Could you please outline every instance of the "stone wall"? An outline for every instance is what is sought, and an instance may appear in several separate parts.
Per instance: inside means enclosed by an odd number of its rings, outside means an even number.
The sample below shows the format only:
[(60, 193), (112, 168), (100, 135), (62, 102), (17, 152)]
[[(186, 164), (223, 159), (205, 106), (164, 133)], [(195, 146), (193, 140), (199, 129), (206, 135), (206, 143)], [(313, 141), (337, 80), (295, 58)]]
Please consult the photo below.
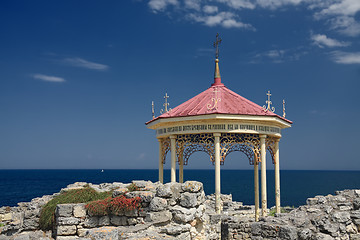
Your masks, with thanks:
[[(57, 239), (82, 238), (94, 238), (100, 234), (118, 235), (125, 239), (138, 238), (141, 230), (140, 235), (157, 237), (159, 239), (174, 237), (180, 239), (206, 239), (204, 224), (206, 220), (204, 215), (205, 211), (204, 200), (205, 202), (205, 195), (202, 183), (193, 181), (188, 181), (183, 184), (177, 183), (170, 183), (164, 184), (141, 181), (132, 181), (141, 190), (125, 193), (125, 197), (140, 197), (142, 200), (142, 206), (141, 210), (124, 211), (118, 215), (98, 216), (92, 216), (85, 210), (85, 204), (58, 204), (56, 210), (56, 233)], [(113, 191), (113, 197), (117, 196), (126, 192), (126, 184)]]
[[(128, 197), (140, 197), (142, 201), (142, 210), (125, 211), (117, 215), (99, 216), (93, 216), (86, 211), (85, 204), (61, 204), (57, 206), (55, 214), (56, 218), (56, 225), (54, 231), (43, 232), (39, 230), (39, 214), (42, 206), (58, 194), (34, 199), (28, 203), (19, 203), (17, 207), (0, 207), (0, 240), (48, 240), (52, 239), (65, 240), (75, 239), (90, 240), (110, 239), (114, 240), (127, 239), (204, 239), (208, 240), (225, 239), (289, 239), (312, 240), (328, 239), (347, 240), (360, 240), (360, 190), (350, 190), (338, 191), (335, 195), (319, 196), (307, 199), (307, 205), (301, 206), (288, 213), (277, 214), (273, 217), (260, 218), (259, 222), (254, 222), (254, 206), (245, 206), (241, 203), (232, 201), (231, 195), (221, 195), (223, 214), (215, 214), (214, 195), (205, 196), (202, 183), (193, 181), (188, 181), (183, 184), (177, 183), (160, 184), (147, 181), (133, 181), (140, 191), (127, 192), (129, 184), (118, 183), (88, 184), (98, 192), (113, 190), (114, 197), (124, 194)], [(70, 185), (62, 191), (84, 187), (88, 183), (76, 183)]]
[(301, 206), (288, 213), (276, 214), (272, 217), (261, 218), (259, 222), (254, 222), (253, 220), (244, 218), (237, 218), (233, 216), (222, 216), (222, 230), (227, 234), (222, 234), (224, 239), (254, 239), (258, 240), (267, 239), (281, 239), (318, 240), (328, 240), (332, 239), (343, 240), (360, 240), (360, 190), (346, 190), (342, 191), (337, 191), (336, 195), (318, 196), (307, 199), (307, 205)]

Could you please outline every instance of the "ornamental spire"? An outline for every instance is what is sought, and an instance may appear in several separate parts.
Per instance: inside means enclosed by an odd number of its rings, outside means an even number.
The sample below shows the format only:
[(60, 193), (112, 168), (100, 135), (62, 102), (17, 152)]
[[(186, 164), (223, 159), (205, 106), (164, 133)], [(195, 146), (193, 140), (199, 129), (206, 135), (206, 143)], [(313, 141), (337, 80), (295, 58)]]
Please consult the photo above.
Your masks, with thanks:
[(213, 86), (219, 86), (224, 85), (221, 82), (221, 78), (220, 74), (219, 65), (219, 46), (222, 40), (219, 36), (219, 33), (217, 33), (216, 36), (216, 40), (213, 44), (214, 48), (216, 48), (216, 52), (215, 57), (216, 57), (215, 62), (214, 82), (212, 85)]

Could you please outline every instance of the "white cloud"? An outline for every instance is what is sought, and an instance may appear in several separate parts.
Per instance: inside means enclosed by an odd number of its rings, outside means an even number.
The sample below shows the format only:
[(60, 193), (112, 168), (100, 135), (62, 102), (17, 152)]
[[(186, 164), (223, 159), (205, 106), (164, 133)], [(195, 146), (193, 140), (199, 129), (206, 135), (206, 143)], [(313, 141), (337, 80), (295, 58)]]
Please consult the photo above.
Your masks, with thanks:
[(358, 0), (344, 0), (340, 1), (337, 1), (331, 4), (327, 7), (320, 11), (319, 15), (337, 15), (354, 16), (359, 10), (360, 12), (360, 1)]
[(52, 76), (41, 74), (35, 74), (31, 76), (35, 79), (36, 79), (48, 82), (65, 82), (66, 80), (64, 78)]
[(274, 49), (267, 51), (255, 54), (250, 62), (254, 64), (263, 62), (270, 61), (274, 63), (281, 63), (289, 61), (296, 61), (300, 59), (299, 58), (309, 53), (302, 47), (297, 47), (299, 48), (289, 49)]
[(236, 20), (236, 16), (232, 13), (228, 12), (221, 12), (215, 15), (206, 15), (204, 16), (196, 14), (189, 14), (188, 17), (193, 20), (204, 24), (207, 26), (211, 27), (218, 26), (222, 26), (226, 28), (241, 28), (255, 30), (255, 29), (252, 25), (244, 23), (241, 22)]
[(237, 9), (245, 8), (246, 9), (253, 9), (257, 6), (250, 1), (248, 0), (215, 0), (218, 2), (223, 3), (227, 5), (232, 8)]
[(108, 70), (109, 68), (109, 66), (103, 64), (91, 62), (84, 59), (75, 57), (76, 58), (65, 58), (63, 61), (64, 63), (72, 66), (79, 67), (96, 70), (103, 71)]
[(331, 53), (333, 61), (337, 63), (344, 64), (360, 64), (360, 52), (352, 52), (352, 53), (340, 51), (335, 51)]
[(258, 5), (263, 8), (268, 8), (273, 10), (287, 5), (297, 5), (304, 1), (302, 0), (257, 0), (257, 5)]
[(328, 47), (345, 47), (350, 45), (352, 43), (341, 41), (339, 41), (335, 39), (329, 38), (325, 35), (323, 34), (316, 34), (311, 36), (311, 40), (312, 40), (314, 44), (322, 48), (325, 46)]
[(148, 4), (148, 5), (152, 10), (156, 12), (157, 11), (163, 11), (168, 7), (166, 6), (173, 5), (178, 5), (178, 1), (176, 0), (150, 0)]
[(342, 16), (340, 16), (329, 20), (331, 27), (331, 29), (337, 30), (339, 32), (345, 35), (354, 37), (360, 35), (360, 23), (355, 20), (354, 17)]
[(200, 11), (201, 7), (200, 2), (201, 4), (201, 0), (184, 0), (185, 7), (189, 9), (193, 9), (199, 11)]
[(206, 5), (203, 7), (203, 11), (208, 14), (212, 14), (218, 12), (218, 7), (216, 6)]

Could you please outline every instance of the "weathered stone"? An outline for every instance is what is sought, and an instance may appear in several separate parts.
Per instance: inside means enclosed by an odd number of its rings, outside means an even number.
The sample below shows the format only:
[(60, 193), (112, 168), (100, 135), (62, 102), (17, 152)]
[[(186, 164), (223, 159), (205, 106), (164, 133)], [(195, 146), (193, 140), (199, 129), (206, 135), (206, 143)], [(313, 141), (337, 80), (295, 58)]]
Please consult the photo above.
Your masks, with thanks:
[(111, 216), (110, 219), (110, 221), (113, 225), (118, 226), (123, 226), (127, 225), (127, 217), (121, 216)]
[(26, 230), (35, 230), (39, 229), (39, 220), (38, 218), (34, 218), (32, 219), (25, 219), (23, 222), (23, 228)]
[(350, 240), (360, 240), (360, 234), (351, 234), (350, 236)]
[(172, 208), (172, 212), (175, 220), (178, 221), (182, 223), (187, 223), (195, 219), (196, 210), (197, 210), (196, 208), (192, 208), (190, 209), (184, 208), (180, 206), (176, 206)]
[(167, 200), (162, 198), (156, 197), (154, 197), (150, 203), (149, 205), (149, 209), (152, 211), (160, 211), (164, 210), (167, 206)]
[(58, 204), (56, 207), (56, 216), (61, 217), (71, 217), (73, 212), (73, 204)]
[(151, 222), (161, 223), (168, 222), (172, 219), (172, 215), (171, 212), (166, 210), (167, 211), (155, 212), (150, 212), (146, 214), (145, 221), (149, 222), (153, 221)]
[(179, 198), (182, 191), (182, 184), (175, 182), (171, 182), (163, 185), (161, 185), (157, 188), (156, 195), (159, 197), (163, 197), (168, 198), (172, 197), (175, 201)]
[(117, 240), (119, 239), (119, 235), (118, 230), (116, 227), (103, 227), (99, 228), (88, 230), (87, 234), (84, 236), (94, 240), (102, 240), (106, 239)]
[(99, 226), (106, 226), (110, 225), (110, 217), (108, 216), (103, 216), (99, 218)]
[(154, 197), (154, 193), (149, 191), (132, 191), (134, 192), (129, 192), (124, 195), (128, 198), (140, 197), (143, 203), (144, 202), (150, 202)]
[(331, 216), (333, 217), (333, 221), (341, 223), (345, 223), (349, 221), (350, 221), (350, 216), (349, 212), (336, 212)]
[(289, 226), (281, 226), (280, 228), (279, 235), (280, 239), (285, 239), (292, 240), (297, 238), (297, 229), (295, 227)]
[(357, 231), (357, 227), (352, 223), (346, 226), (346, 232), (351, 234), (355, 234), (359, 231)]
[(317, 240), (334, 240), (334, 238), (329, 235), (321, 233), (318, 233), (312, 237), (314, 238), (312, 239)]
[(84, 226), (88, 228), (93, 228), (98, 226), (99, 222), (99, 218), (95, 216), (91, 217), (87, 217), (84, 222)]
[(57, 235), (56, 240), (90, 240), (92, 239), (84, 238), (80, 238), (77, 236), (58, 236)]
[(128, 193), (128, 189), (126, 188), (120, 187), (122, 188), (115, 189), (113, 192), (112, 197), (116, 197), (122, 195), (124, 195), (127, 191)]
[(300, 240), (310, 240), (312, 237), (312, 231), (310, 229), (306, 228), (304, 229), (300, 231), (299, 230), (298, 236)]
[(137, 223), (137, 219), (135, 218), (129, 218), (127, 219), (128, 225), (136, 225)]
[(80, 220), (80, 219), (73, 217), (58, 217), (57, 220), (57, 224), (60, 225), (75, 225), (79, 224)]
[(70, 225), (72, 226), (58, 226), (57, 229), (57, 235), (75, 235), (77, 230), (75, 225)]
[(350, 214), (351, 218), (356, 219), (360, 219), (360, 210), (354, 210), (356, 211), (351, 211)]
[(197, 197), (198, 197), (196, 193), (192, 193), (186, 192), (182, 194), (181, 194), (180, 198), (180, 202), (179, 202), (181, 206), (189, 208), (194, 207), (196, 207), (198, 204)]
[(0, 217), (0, 221), (11, 221), (12, 217), (12, 213), (7, 213), (5, 214), (1, 214)]
[(184, 224), (186, 225), (171, 225), (164, 227), (166, 228), (161, 229), (161, 232), (166, 233), (170, 235), (179, 235), (180, 233), (187, 232), (190, 230), (191, 226), (188, 224)]
[(85, 204), (79, 203), (81, 204), (77, 204), (73, 206), (73, 213), (74, 217), (80, 218), (85, 217), (86, 217), (86, 213)]
[(131, 210), (126, 210), (124, 213), (125, 216), (131, 217), (135, 217), (139, 216), (138, 211), (137, 209), (133, 209)]
[(318, 203), (318, 199), (316, 198), (307, 198), (306, 203), (306, 204), (311, 206), (312, 205), (316, 205)]
[(196, 193), (203, 190), (203, 184), (201, 182), (193, 181), (186, 181), (186, 182), (182, 184), (182, 190), (186, 192)]

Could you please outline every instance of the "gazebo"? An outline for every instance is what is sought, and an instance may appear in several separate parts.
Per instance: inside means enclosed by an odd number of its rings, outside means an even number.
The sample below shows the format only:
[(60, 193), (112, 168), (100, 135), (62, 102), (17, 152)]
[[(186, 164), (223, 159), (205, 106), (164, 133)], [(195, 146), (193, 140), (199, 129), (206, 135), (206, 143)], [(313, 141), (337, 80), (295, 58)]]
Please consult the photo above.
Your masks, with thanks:
[(219, 68), (218, 49), (219, 39), (215, 42), (216, 52), (214, 81), (208, 89), (171, 110), (166, 109), (168, 105), (165, 101), (165, 112), (159, 116), (146, 123), (148, 128), (156, 130), (156, 134), (159, 144), (159, 181), (163, 183), (163, 167), (167, 153), (171, 151), (171, 182), (176, 182), (176, 161), (179, 165), (179, 181), (183, 183), (183, 166), (187, 165), (189, 158), (194, 152), (201, 151), (206, 152), (215, 166), (215, 202), (216, 212), (221, 213), (220, 186), (220, 165), (224, 163), (226, 156), (235, 151), (243, 152), (248, 158), (250, 164), (254, 166), (255, 217), (256, 222), (259, 217), (259, 164), (261, 168), (261, 199), (262, 217), (267, 215), (266, 164), (266, 149), (270, 153), (275, 169), (275, 186), (276, 212), (280, 213), (280, 185), (279, 162), (279, 144), (282, 129), (291, 127), (292, 122), (285, 118), (285, 113), (281, 116), (275, 114), (270, 99), (270, 91), (268, 95), (267, 106), (260, 106), (230, 90), (222, 83)]

